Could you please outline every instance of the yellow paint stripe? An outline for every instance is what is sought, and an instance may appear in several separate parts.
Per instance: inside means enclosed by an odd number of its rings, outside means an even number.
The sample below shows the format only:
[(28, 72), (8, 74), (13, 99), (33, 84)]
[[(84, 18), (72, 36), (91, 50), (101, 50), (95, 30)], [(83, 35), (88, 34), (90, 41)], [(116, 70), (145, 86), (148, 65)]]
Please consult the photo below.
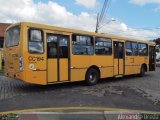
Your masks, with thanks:
[(160, 112), (151, 111), (137, 110), (128, 109), (114, 108), (107, 108), (93, 107), (61, 107), (57, 108), (42, 108), (28, 109), (20, 110), (10, 111), (4, 112), (0, 112), (0, 115), (7, 114), (16, 114), (26, 112), (45, 111), (60, 111), (65, 110), (63, 111), (68, 110), (89, 110), (94, 111), (92, 110), (101, 111), (123, 111), (136, 112), (145, 113), (156, 114), (160, 114)]

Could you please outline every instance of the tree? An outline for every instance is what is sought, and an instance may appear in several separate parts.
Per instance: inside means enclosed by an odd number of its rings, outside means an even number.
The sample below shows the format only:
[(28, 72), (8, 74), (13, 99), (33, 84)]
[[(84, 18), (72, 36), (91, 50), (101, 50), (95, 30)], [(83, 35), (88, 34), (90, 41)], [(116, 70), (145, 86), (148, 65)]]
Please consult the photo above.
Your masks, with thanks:
[(155, 45), (160, 45), (160, 38), (156, 38), (158, 39), (152, 40), (157, 44)]

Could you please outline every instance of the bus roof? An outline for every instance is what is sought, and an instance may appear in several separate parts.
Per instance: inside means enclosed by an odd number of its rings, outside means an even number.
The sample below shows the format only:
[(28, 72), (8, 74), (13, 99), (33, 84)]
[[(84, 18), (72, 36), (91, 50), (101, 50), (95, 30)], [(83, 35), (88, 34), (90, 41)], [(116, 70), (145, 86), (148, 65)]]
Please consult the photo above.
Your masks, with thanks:
[(36, 23), (28, 22), (20, 22), (15, 24), (14, 24), (8, 27), (7, 30), (10, 28), (21, 24), (29, 27), (33, 27), (37, 28), (50, 30), (54, 30), (62, 32), (65, 32), (79, 34), (89, 35), (93, 36), (106, 37), (119, 40), (132, 41), (147, 43), (152, 45), (156, 45), (154, 44), (156, 43), (148, 41), (144, 40), (136, 39), (127, 37), (123, 37), (115, 35), (108, 34), (104, 33), (99, 33), (91, 32), (80, 30), (71, 29), (67, 28), (59, 27), (48, 25)]

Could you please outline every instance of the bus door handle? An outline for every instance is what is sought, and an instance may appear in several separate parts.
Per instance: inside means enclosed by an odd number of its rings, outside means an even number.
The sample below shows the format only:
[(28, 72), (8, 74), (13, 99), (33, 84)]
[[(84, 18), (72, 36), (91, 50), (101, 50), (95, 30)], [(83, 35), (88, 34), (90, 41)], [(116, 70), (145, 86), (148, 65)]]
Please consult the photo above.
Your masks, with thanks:
[(72, 66), (71, 68), (70, 66), (70, 69), (74, 69), (76, 68)]

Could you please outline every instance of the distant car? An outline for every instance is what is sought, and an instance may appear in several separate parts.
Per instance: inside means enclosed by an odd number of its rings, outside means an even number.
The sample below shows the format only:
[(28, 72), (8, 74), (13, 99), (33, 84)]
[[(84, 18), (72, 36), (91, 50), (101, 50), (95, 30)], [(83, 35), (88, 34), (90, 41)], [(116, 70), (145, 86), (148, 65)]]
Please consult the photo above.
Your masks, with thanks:
[(160, 46), (157, 45), (156, 48), (156, 61), (159, 62), (160, 60)]
[(156, 61), (159, 62), (160, 60), (160, 53), (156, 53)]

